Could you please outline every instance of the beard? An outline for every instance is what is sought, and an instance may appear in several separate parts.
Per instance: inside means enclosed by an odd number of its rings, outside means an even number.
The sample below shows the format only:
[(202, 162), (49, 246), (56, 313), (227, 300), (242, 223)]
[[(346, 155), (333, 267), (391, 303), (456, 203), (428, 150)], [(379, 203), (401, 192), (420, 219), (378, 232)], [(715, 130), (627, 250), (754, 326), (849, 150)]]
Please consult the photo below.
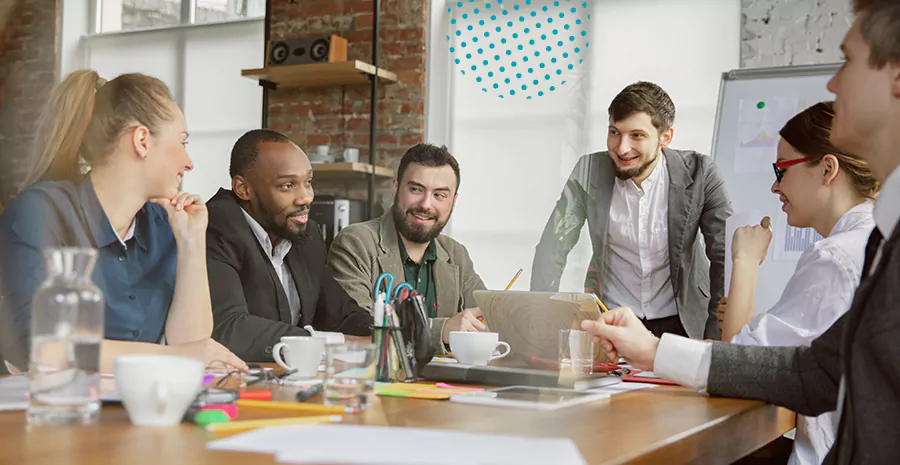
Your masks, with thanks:
[[(438, 219), (437, 214), (415, 207), (411, 207), (402, 212), (398, 205), (396, 197), (391, 209), (393, 218), (396, 228), (402, 237), (414, 243), (422, 244), (426, 244), (438, 237), (446, 225), (449, 219), (449, 214), (447, 219), (442, 222)], [(412, 214), (417, 214), (435, 219), (435, 223), (430, 226), (415, 224), (408, 216)]]
[(655, 156), (639, 166), (621, 171), (616, 164), (616, 176), (621, 180), (626, 180), (643, 175), (657, 160), (660, 155), (661, 149), (660, 151), (661, 145), (658, 145)]
[(283, 239), (302, 244), (308, 241), (310, 236), (310, 228), (307, 228), (307, 224), (302, 224), (298, 225), (291, 222), (289, 218), (293, 215), (309, 211), (309, 206), (304, 206), (287, 212), (280, 217), (258, 199), (254, 199), (252, 203), (255, 211), (259, 212), (258, 217), (264, 219), (260, 224), (267, 233), (273, 234)]

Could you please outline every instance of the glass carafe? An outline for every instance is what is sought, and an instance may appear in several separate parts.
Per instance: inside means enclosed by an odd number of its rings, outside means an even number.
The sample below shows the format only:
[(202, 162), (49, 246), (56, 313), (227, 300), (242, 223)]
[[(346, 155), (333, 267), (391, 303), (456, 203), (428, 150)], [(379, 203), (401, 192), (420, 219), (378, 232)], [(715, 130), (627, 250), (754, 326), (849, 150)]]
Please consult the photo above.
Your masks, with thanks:
[(74, 423), (91, 424), (96, 422), (99, 416), (100, 360), (100, 347), (104, 333), (104, 299), (102, 293), (93, 283), (91, 277), (97, 257), (96, 249), (65, 247), (45, 249), (44, 253), (47, 277), (34, 295), (32, 302), (29, 374), (29, 405), (27, 414), (29, 425), (49, 423)]

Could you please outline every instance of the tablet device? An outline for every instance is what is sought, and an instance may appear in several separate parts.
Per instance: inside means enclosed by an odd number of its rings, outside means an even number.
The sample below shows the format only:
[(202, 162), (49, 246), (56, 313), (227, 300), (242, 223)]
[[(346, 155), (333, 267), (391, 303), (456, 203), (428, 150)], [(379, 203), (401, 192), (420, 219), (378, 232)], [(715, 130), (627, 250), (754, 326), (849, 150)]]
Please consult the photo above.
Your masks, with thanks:
[(525, 386), (511, 386), (482, 391), (450, 396), (451, 402), (487, 405), (542, 410), (556, 410), (608, 398), (609, 394), (605, 393), (587, 392), (553, 388)]

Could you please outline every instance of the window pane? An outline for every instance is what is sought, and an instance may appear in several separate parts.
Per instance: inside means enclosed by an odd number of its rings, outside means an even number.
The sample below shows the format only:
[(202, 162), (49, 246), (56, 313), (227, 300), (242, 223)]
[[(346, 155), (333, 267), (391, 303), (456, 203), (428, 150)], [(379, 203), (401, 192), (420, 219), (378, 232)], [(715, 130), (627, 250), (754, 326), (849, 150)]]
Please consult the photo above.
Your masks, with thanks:
[[(561, 198), (561, 192), (579, 158), (585, 154), (607, 150), (608, 105), (624, 86), (638, 80), (654, 81), (669, 93), (677, 108), (674, 148), (709, 152), (721, 73), (739, 66), (740, 2), (736, 0), (610, 0), (590, 2), (562, 2), (539, 0), (513, 2), (517, 8), (486, 9), (475, 2), (434, 0), (432, 25), (441, 29), (436, 46), (431, 48), (430, 73), (450, 75), (451, 104), (431, 107), (429, 112), (443, 112), (450, 128), (449, 146), (459, 162), (463, 180), (451, 222), (445, 232), (466, 246), (479, 274), (490, 289), (505, 286), (520, 267), (525, 270), (512, 289), (529, 290), (535, 248), (554, 207)], [(568, 255), (559, 290), (581, 292), (592, 253), (589, 228), (582, 228), (579, 241)], [(635, 35), (634, 18), (640, 18), (640, 33)], [(515, 175), (497, 177), (507, 171)], [(483, 199), (503, 199), (500, 203)], [(680, 25), (674, 33), (671, 24)]]
[(265, 0), (196, 0), (196, 6), (195, 23), (213, 22), (245, 17), (260, 17), (265, 15)]
[(173, 26), (181, 23), (181, 0), (101, 0), (101, 17), (100, 32), (111, 32), (141, 28)]

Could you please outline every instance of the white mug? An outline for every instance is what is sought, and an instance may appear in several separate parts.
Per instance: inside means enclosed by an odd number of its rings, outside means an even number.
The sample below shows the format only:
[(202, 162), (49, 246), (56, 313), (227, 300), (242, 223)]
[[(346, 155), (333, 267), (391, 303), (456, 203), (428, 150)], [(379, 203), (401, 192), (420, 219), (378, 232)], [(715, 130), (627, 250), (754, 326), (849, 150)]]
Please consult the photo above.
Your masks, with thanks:
[(168, 426), (180, 423), (188, 407), (192, 404), (201, 388), (205, 367), (201, 360), (190, 357), (159, 355), (126, 355), (115, 358), (115, 379), (116, 389), (124, 405), (132, 423), (139, 426)]
[(345, 148), (343, 151), (343, 162), (359, 162), (359, 149), (355, 148)]
[[(297, 378), (315, 378), (321, 361), (325, 351), (326, 338), (317, 336), (284, 336), (273, 348), (273, 358), (278, 365), (288, 370), (298, 370), (292, 377)], [(282, 359), (282, 350), (287, 352)]]
[[(510, 353), (510, 346), (506, 342), (498, 341), (499, 337), (498, 333), (488, 332), (469, 332), (451, 331), (449, 334), (449, 339), (451, 350), (454, 356), (461, 364), (486, 366), (491, 360), (502, 358), (506, 356)], [(506, 351), (496, 356), (493, 355), (499, 346), (505, 346)]]

